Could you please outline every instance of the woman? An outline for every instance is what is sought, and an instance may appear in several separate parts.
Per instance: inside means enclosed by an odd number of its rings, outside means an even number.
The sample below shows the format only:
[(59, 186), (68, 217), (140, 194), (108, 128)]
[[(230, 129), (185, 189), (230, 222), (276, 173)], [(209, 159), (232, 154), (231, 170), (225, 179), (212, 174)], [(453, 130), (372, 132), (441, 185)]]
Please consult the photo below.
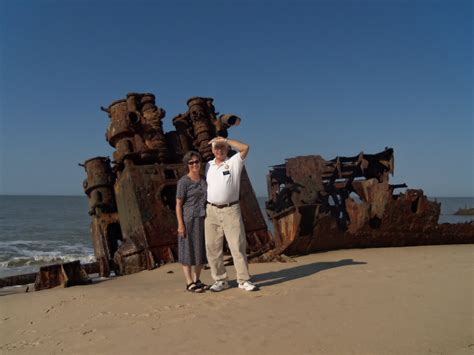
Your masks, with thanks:
[(188, 169), (188, 173), (179, 180), (177, 185), (176, 204), (176, 212), (178, 224), (178, 261), (182, 264), (184, 273), (186, 280), (186, 290), (190, 292), (200, 293), (209, 287), (200, 281), (200, 276), (202, 265), (207, 263), (204, 238), (204, 222), (206, 203), (207, 185), (205, 181), (201, 176), (201, 157), (199, 153), (194, 151), (190, 151), (183, 157), (183, 162), (187, 164)]

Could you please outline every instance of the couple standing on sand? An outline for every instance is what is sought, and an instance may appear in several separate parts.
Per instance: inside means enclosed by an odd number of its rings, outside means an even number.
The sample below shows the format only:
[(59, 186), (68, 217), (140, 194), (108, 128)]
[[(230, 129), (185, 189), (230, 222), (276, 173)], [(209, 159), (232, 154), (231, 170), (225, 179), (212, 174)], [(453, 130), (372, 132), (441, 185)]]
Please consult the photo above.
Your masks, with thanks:
[[(238, 287), (246, 291), (254, 291), (258, 289), (250, 280), (246, 252), (246, 236), (239, 204), (240, 178), (244, 164), (244, 160), (249, 150), (249, 145), (237, 141), (220, 137), (216, 137), (210, 141), (215, 158), (207, 163), (205, 171), (206, 181), (201, 176), (201, 157), (198, 152), (190, 151), (184, 156), (183, 161), (188, 167), (188, 174), (182, 177), (177, 183), (176, 210), (178, 225), (178, 261), (182, 263), (187, 285), (187, 291), (199, 293), (209, 289), (215, 293), (229, 288), (228, 279), (223, 260), (223, 250), (224, 234), (229, 246), (237, 273)], [(200, 281), (201, 265), (209, 263), (214, 284), (209, 287)], [(230, 146), (240, 151), (230, 158), (226, 157)]]

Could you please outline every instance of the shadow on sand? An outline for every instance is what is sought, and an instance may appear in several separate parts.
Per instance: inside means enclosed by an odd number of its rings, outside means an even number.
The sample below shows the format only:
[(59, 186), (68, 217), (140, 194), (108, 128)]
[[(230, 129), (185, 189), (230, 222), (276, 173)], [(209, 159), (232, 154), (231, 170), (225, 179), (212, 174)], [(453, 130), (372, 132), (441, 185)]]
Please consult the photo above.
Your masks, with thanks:
[(366, 262), (353, 261), (353, 259), (344, 259), (334, 262), (317, 262), (313, 263), (280, 270), (256, 275), (252, 276), (252, 281), (260, 287), (264, 287), (277, 284), (312, 275), (312, 274), (333, 268), (345, 266), (367, 264)]

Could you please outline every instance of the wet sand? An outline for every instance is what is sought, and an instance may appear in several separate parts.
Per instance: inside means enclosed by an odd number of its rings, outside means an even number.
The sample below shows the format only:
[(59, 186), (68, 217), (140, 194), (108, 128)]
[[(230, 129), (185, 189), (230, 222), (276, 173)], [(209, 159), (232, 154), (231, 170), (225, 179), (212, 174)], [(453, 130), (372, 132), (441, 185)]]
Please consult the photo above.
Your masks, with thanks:
[[(174, 264), (133, 275), (110, 279), (87, 286), (6, 295), (0, 296), (0, 353), (73, 354), (345, 354), (474, 354), (474, 245), (439, 246), (345, 250), (316, 254), (295, 258), (296, 262), (284, 263), (251, 264), (251, 271), (261, 291), (250, 293), (234, 288), (218, 293), (193, 294), (185, 291), (180, 265)], [(204, 270), (203, 281), (210, 283), (210, 272)], [(231, 277), (235, 277), (233, 267), (228, 267)]]

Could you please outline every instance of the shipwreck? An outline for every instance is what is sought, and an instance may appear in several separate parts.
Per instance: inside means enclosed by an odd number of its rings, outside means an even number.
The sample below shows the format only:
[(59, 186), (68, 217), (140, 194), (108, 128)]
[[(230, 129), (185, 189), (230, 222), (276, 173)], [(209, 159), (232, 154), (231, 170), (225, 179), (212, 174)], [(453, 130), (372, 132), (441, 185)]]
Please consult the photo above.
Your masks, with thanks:
[(371, 154), (360, 153), (350, 157), (337, 157), (328, 161), (317, 155), (290, 158), (283, 164), (274, 166), (267, 176), (268, 198), (266, 205), (266, 211), (273, 224), (275, 248), (260, 259), (265, 260), (279, 254), (298, 255), (314, 252), (348, 248), (361, 248), (474, 243), (474, 223), (438, 224), (440, 212), (440, 203), (428, 200), (421, 189), (407, 189), (403, 192), (397, 193), (398, 189), (407, 188), (407, 184), (389, 184), (389, 178), (394, 172), (394, 152), (392, 148), (386, 148), (382, 152)]
[[(88, 176), (84, 183), (84, 190), (89, 199), (89, 213), (92, 217), (91, 232), (95, 255), (99, 264), (100, 275), (108, 276), (112, 270), (117, 274), (128, 274), (147, 269), (153, 269), (161, 264), (177, 260), (177, 228), (175, 212), (176, 181), (187, 172), (182, 160), (183, 155), (190, 150), (199, 151), (205, 162), (213, 158), (209, 141), (216, 136), (227, 137), (229, 128), (240, 123), (240, 117), (232, 114), (217, 114), (212, 98), (192, 97), (187, 102), (188, 110), (172, 119), (175, 130), (165, 133), (161, 124), (166, 111), (156, 105), (155, 96), (151, 94), (129, 93), (126, 99), (115, 101), (107, 108), (102, 108), (108, 115), (110, 120), (105, 139), (115, 148), (112, 161), (105, 157), (97, 157), (87, 160), (83, 165)], [(252, 254), (270, 250), (274, 245), (245, 168), (242, 175), (240, 201), (248, 244), (248, 252)]]
[[(0, 279), (0, 287), (35, 282), (35, 289), (88, 283), (87, 273), (98, 273), (102, 276), (131, 274), (177, 260), (177, 225), (175, 213), (175, 200), (177, 180), (187, 172), (181, 160), (185, 153), (191, 150), (199, 151), (206, 162), (214, 158), (208, 142), (216, 136), (227, 137), (229, 129), (241, 122), (240, 116), (232, 114), (220, 114), (216, 111), (213, 98), (193, 97), (187, 101), (187, 110), (171, 119), (176, 130), (164, 133), (162, 121), (167, 112), (156, 104), (156, 97), (150, 93), (128, 93), (126, 97), (101, 108), (110, 119), (105, 136), (107, 141), (115, 150), (112, 157), (94, 157), (81, 164), (87, 174), (82, 187), (89, 200), (90, 232), (97, 263), (82, 265), (78, 262), (42, 267), (39, 273), (23, 275)], [(241, 178), (240, 202), (247, 240), (247, 252), (251, 263), (287, 259), (283, 257), (344, 248), (357, 248), (474, 243), (474, 223), (439, 224), (440, 203), (428, 200), (421, 189), (407, 189), (407, 184), (390, 184), (389, 177), (395, 170), (393, 148), (386, 148), (378, 153), (342, 157), (326, 160), (319, 155), (301, 156), (287, 159), (285, 163), (273, 166), (267, 176), (268, 198), (266, 202), (266, 212), (274, 228), (273, 236), (269, 231), (245, 168)]]

